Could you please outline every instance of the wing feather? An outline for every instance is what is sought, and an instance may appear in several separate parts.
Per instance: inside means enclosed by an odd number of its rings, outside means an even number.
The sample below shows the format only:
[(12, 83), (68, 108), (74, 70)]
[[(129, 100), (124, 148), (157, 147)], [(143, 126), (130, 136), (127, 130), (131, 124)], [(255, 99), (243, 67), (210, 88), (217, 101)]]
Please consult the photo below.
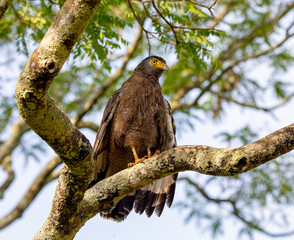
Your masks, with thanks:
[(107, 148), (109, 141), (109, 139), (110, 138), (106, 137), (110, 125), (119, 103), (120, 97), (120, 89), (113, 93), (106, 106), (103, 115), (98, 132), (97, 133), (93, 148), (94, 150), (94, 158), (95, 162), (90, 185), (91, 186), (93, 185), (100, 180), (105, 178), (105, 175), (108, 167), (107, 160), (108, 153)]

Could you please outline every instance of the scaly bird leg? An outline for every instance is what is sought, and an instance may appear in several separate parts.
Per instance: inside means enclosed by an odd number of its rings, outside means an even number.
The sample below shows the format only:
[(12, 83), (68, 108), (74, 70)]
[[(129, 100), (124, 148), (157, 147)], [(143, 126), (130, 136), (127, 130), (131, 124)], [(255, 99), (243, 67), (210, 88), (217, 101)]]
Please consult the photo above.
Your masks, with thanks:
[(128, 167), (131, 167), (137, 164), (142, 162), (142, 161), (138, 156), (136, 151), (134, 147), (131, 147), (134, 157), (135, 161), (134, 163), (130, 163), (129, 162)]
[(133, 163), (129, 163), (128, 166), (129, 167), (136, 165), (138, 163), (144, 162), (142, 161), (145, 160), (151, 157), (158, 155), (161, 152), (158, 150), (157, 149), (153, 155), (152, 155), (151, 151), (149, 147), (147, 148), (147, 152), (148, 156), (144, 156), (143, 158), (139, 158), (134, 147), (132, 147), (132, 151), (135, 159), (135, 162)]
[(147, 149), (148, 158), (149, 157), (153, 156), (151, 155), (151, 151), (149, 147)]

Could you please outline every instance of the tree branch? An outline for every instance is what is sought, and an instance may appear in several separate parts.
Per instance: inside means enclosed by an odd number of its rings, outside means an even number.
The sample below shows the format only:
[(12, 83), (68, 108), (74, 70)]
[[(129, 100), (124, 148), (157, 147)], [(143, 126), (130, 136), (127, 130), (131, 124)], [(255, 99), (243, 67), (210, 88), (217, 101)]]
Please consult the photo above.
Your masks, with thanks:
[(79, 121), (76, 125), (79, 129), (83, 128), (87, 128), (95, 132), (97, 132), (99, 127), (98, 125), (90, 121)]
[(23, 134), (30, 130), (30, 127), (21, 119), (20, 119), (15, 123), (14, 123), (12, 127), (12, 131), (9, 138), (3, 143), (1, 144), (0, 149), (0, 165), (6, 156), (10, 156), (15, 148), (19, 145), (21, 137), (23, 136)]
[[(48, 94), (48, 89), (53, 79), (59, 72), (73, 47), (95, 13), (100, 1), (74, 0), (67, 0), (60, 11), (39, 45), (25, 65), (19, 78), (17, 83), (16, 92), (17, 106), (22, 117), (25, 121), (41, 138), (48, 143), (66, 165), (63, 167), (61, 176), (59, 180), (50, 214), (40, 230), (35, 237), (35, 239), (55, 239), (61, 239), (70, 231), (64, 223), (70, 221), (77, 211), (86, 189), (91, 175), (93, 163), (92, 152), (92, 148), (87, 138), (72, 124), (67, 116), (61, 111)], [(65, 227), (60, 228), (61, 224)]]
[(128, 194), (152, 182), (165, 176), (173, 174), (177, 172), (190, 170), (205, 174), (219, 176), (230, 176), (246, 172), (280, 156), (294, 149), (294, 123), (277, 131), (255, 142), (241, 147), (225, 149), (199, 145), (197, 146), (190, 145), (177, 147), (150, 158), (141, 164), (138, 164), (131, 168), (126, 169), (114, 175), (99, 182), (86, 192), (81, 207), (76, 214), (80, 217), (76, 218), (71, 222), (72, 236), (91, 218), (101, 211), (108, 211), (121, 199)]
[(7, 177), (5, 181), (0, 188), (0, 199), (2, 199), (5, 192), (9, 187), (13, 181), (15, 177), (15, 174), (13, 169), (11, 165), (11, 156), (6, 156), (4, 159), (4, 161), (2, 163), (3, 170), (6, 171), (7, 175)]
[(260, 225), (253, 221), (245, 220), (247, 219), (241, 215), (240, 210), (237, 206), (237, 204), (236, 200), (231, 197), (223, 199), (215, 198), (211, 197), (199, 184), (193, 181), (189, 178), (188, 177), (184, 177), (177, 180), (183, 180), (187, 181), (190, 185), (194, 186), (201, 194), (205, 199), (211, 202), (218, 203), (216, 204), (226, 203), (231, 205), (233, 209), (232, 214), (237, 218), (247, 225), (249, 227), (259, 231), (271, 237), (282, 237), (289, 236), (294, 234), (294, 231), (292, 231), (281, 233), (273, 233), (261, 227)]
[[(48, 178), (56, 167), (61, 163), (61, 161), (59, 157), (55, 157), (45, 166), (36, 178), (26, 193), (14, 209), (1, 219), (0, 220), (0, 229), (2, 229), (6, 227), (16, 220), (16, 219), (20, 218), (26, 209), (27, 209), (38, 194), (48, 182)], [(53, 180), (53, 178), (50, 179)]]
[(161, 18), (165, 21), (163, 22), (166, 22), (167, 25), (169, 25), (174, 35), (175, 39), (175, 44), (178, 44), (179, 43), (176, 32), (175, 31), (174, 27), (162, 14), (156, 6), (157, 5), (153, 2), (155, 1), (152, 1), (152, 5)]
[(237, 101), (237, 100), (230, 96), (227, 96), (221, 92), (217, 92), (213, 91), (210, 90), (211, 93), (214, 94), (220, 98), (225, 100), (229, 102), (232, 102), (243, 107), (246, 107), (258, 110), (261, 110), (265, 112), (269, 112), (274, 110), (284, 105), (290, 101), (294, 96), (294, 93), (290, 94), (286, 97), (279, 103), (273, 106), (269, 107), (260, 106), (255, 103), (251, 103), (241, 102)]

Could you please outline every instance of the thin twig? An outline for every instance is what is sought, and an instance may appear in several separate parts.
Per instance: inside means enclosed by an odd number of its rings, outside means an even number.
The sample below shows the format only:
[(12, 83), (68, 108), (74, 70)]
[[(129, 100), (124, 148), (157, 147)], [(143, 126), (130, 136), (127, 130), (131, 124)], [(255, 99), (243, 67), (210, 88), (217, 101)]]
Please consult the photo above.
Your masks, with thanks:
[(178, 44), (179, 43), (176, 33), (172, 24), (168, 21), (167, 20), (162, 14), (159, 10), (153, 0), (152, 3), (153, 6), (156, 11), (160, 16), (170, 27), (174, 35), (176, 43), (174, 44)]
[(131, 0), (128, 0), (129, 7), (130, 7), (132, 11), (134, 16), (136, 19), (138, 23), (141, 27), (142, 29), (145, 33), (148, 45), (149, 51), (149, 56), (151, 52), (151, 45), (150, 40), (148, 34), (150, 34), (150, 32), (144, 28), (144, 24), (142, 24), (133, 7), (130, 1)]

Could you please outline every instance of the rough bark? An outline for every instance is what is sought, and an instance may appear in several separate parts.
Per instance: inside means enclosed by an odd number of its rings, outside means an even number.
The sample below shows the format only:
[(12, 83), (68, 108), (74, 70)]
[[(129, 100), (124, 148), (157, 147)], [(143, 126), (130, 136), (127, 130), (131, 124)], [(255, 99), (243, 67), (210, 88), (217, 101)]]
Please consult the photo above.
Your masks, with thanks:
[(71, 230), (66, 226), (59, 223), (66, 221), (70, 222), (78, 209), (88, 184), (92, 169), (93, 162), (92, 155), (92, 148), (87, 138), (76, 128), (48, 95), (48, 89), (53, 79), (59, 72), (78, 38), (83, 32), (99, 5), (100, 1), (72, 0), (67, 0), (38, 47), (26, 63), (18, 80), (16, 90), (17, 105), (20, 113), (25, 122), (44, 140), (48, 143), (66, 165), (63, 168), (61, 176), (59, 180), (50, 214), (43, 226), (34, 239), (65, 239), (64, 236), (68, 235)]

